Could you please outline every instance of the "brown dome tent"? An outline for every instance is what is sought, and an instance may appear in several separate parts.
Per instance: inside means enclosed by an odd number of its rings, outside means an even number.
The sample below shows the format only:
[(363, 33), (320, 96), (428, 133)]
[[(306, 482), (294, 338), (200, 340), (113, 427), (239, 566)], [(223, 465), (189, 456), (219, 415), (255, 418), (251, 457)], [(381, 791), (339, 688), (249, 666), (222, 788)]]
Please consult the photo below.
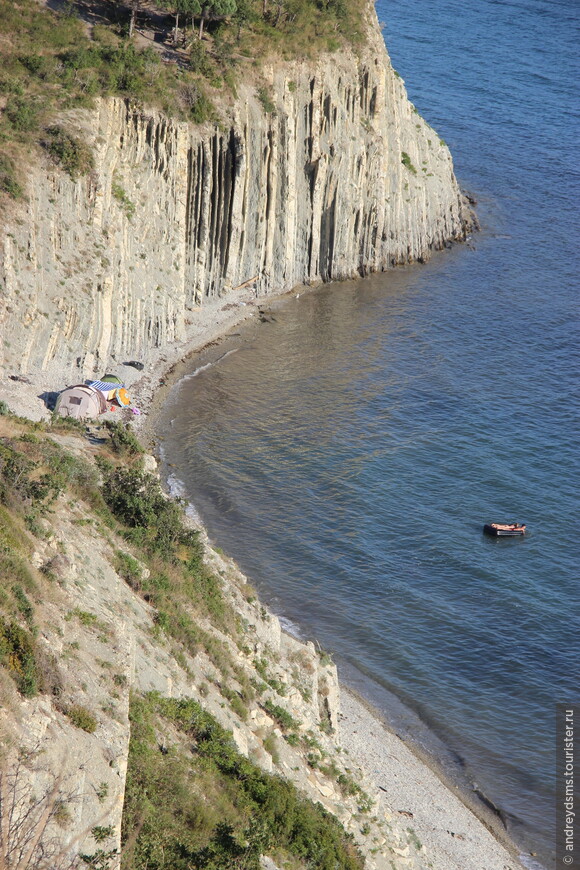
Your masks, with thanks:
[(98, 416), (107, 410), (107, 406), (106, 401), (102, 393), (93, 388), (83, 384), (70, 387), (61, 392), (57, 400), (55, 408), (56, 413), (64, 417), (87, 418), (93, 418)]

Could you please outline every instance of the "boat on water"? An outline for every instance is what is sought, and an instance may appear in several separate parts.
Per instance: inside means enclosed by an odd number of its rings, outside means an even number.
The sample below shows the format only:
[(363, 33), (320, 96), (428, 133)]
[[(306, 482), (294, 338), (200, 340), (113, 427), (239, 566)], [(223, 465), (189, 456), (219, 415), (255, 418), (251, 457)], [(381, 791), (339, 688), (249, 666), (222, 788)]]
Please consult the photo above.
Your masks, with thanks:
[(525, 524), (515, 523), (489, 523), (484, 525), (483, 530), (486, 534), (497, 537), (511, 537), (524, 536), (526, 532), (526, 528)]

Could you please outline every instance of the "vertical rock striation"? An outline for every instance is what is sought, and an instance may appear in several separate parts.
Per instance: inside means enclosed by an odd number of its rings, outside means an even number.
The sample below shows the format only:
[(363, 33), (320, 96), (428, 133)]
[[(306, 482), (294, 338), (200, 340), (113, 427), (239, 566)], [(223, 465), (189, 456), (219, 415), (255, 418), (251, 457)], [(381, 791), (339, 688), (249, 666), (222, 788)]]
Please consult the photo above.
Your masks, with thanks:
[(91, 176), (75, 182), (53, 166), (39, 165), (32, 172), (27, 210), (6, 220), (0, 255), (0, 280), (3, 289), (0, 316), (5, 339), (0, 363), (20, 372), (55, 367), (71, 381), (98, 371), (113, 357), (136, 356), (149, 361), (171, 343), (184, 340), (204, 299), (236, 293), (235, 287), (255, 277), (257, 295), (286, 290), (298, 284), (348, 278), (423, 259), (449, 241), (464, 238), (471, 217), (456, 182), (449, 150), (408, 101), (403, 82), (391, 67), (375, 20), (366, 49), (359, 56), (348, 52), (320, 57), (316, 62), (277, 63), (263, 70), (275, 111), (267, 113), (250, 83), (241, 86), (226, 125), (194, 127), (115, 98), (101, 99), (92, 113), (71, 113), (66, 120), (92, 144), (96, 166)]

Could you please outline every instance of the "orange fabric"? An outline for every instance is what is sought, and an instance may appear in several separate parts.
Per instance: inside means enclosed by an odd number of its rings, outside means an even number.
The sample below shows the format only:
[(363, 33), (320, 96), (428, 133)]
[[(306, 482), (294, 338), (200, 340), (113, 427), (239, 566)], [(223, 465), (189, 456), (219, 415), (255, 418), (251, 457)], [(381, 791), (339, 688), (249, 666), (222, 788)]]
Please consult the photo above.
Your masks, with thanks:
[(115, 398), (118, 404), (122, 407), (127, 407), (131, 404), (131, 400), (127, 392), (124, 388), (120, 388), (115, 391)]

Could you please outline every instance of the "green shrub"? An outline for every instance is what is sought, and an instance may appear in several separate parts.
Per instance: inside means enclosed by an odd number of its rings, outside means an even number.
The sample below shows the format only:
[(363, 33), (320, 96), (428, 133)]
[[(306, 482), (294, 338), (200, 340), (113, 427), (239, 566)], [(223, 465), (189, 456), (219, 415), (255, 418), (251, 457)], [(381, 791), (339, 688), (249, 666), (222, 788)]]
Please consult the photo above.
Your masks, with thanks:
[(111, 870), (113, 863), (118, 867), (118, 852), (116, 849), (110, 850), (98, 849), (95, 853), (91, 854), (81, 853), (79, 857), (83, 864), (91, 870)]
[(124, 424), (113, 420), (105, 420), (104, 424), (109, 433), (111, 445), (116, 453), (127, 456), (135, 456), (145, 453), (143, 448), (128, 424)]
[(38, 109), (31, 99), (19, 96), (15, 96), (8, 99), (5, 110), (5, 115), (14, 130), (20, 132), (29, 132), (38, 128)]
[(141, 528), (146, 529), (150, 527), (165, 526), (175, 521), (179, 531), (181, 527), (181, 519), (177, 505), (165, 498), (158, 481), (153, 475), (133, 469), (120, 467), (109, 470), (104, 479), (103, 492), (105, 500), (115, 516), (124, 524), (132, 528)]
[(103, 803), (106, 799), (109, 793), (109, 786), (107, 782), (101, 782), (99, 786), (95, 790), (96, 795), (99, 803)]
[(6, 581), (5, 590), (11, 589), (13, 601), (21, 614), (28, 605), (22, 600), (18, 601), (18, 597), (24, 594), (21, 589), (21, 584), (30, 590), (34, 588), (34, 580), (30, 565), (25, 552), (17, 550), (13, 546), (3, 543), (0, 537), (0, 581)]
[[(64, 467), (71, 469), (86, 469), (86, 465), (63, 451), (59, 446), (49, 440), (25, 443), (3, 438), (0, 444), (0, 475), (13, 497), (21, 500), (34, 507), (45, 509), (58, 497), (68, 483), (68, 475)], [(60, 468), (60, 460), (64, 462)], [(47, 465), (49, 470), (43, 470)], [(62, 459), (68, 455), (69, 459)]]
[(97, 843), (100, 843), (114, 836), (115, 832), (115, 827), (108, 825), (110, 826), (96, 826), (91, 829), (91, 834)]
[[(111, 192), (128, 219), (131, 220), (135, 212), (135, 205), (128, 197), (123, 187), (115, 180), (114, 180), (112, 184)], [(115, 426), (123, 428), (121, 425), (113, 421), (105, 421), (105, 425), (109, 428)], [(143, 452), (142, 449), (138, 452)]]
[(194, 123), (201, 124), (212, 120), (215, 116), (215, 107), (204, 91), (200, 91), (195, 102), (191, 107), (190, 112), (190, 116)]
[(142, 569), (138, 561), (130, 555), (121, 551), (115, 552), (114, 567), (119, 576), (134, 589), (139, 590), (141, 587), (142, 573)]
[(33, 54), (29, 55), (21, 55), (19, 58), (19, 62), (31, 73), (39, 78), (44, 80), (47, 79), (52, 71), (52, 65), (49, 58), (38, 54)]
[(61, 430), (71, 430), (79, 432), (84, 432), (86, 429), (86, 421), (72, 417), (63, 417), (57, 412), (53, 410), (50, 420), (51, 429), (58, 431)]
[(42, 445), (41, 450), (44, 461), (50, 468), (51, 477), (55, 484), (55, 488), (62, 492), (69, 488), (76, 494), (86, 497), (90, 500), (94, 500), (97, 494), (98, 477), (94, 467), (86, 460), (63, 449), (52, 440), (46, 440)]
[(263, 746), (265, 750), (272, 758), (274, 764), (279, 764), (279, 755), (276, 738), (274, 734), (269, 734), (263, 741)]
[(12, 592), (14, 596), (18, 610), (28, 624), (31, 629), (33, 628), (34, 609), (30, 601), (19, 584), (15, 584), (12, 588)]
[(199, 73), (205, 76), (209, 76), (212, 74), (213, 68), (204, 45), (200, 40), (193, 40), (191, 46), (189, 60), (190, 67), (194, 72)]
[[(4, 192), (14, 199), (19, 199), (23, 196), (24, 191), (17, 179), (16, 174), (16, 170), (13, 161), (4, 155), (0, 154), (0, 192)], [(1, 407), (0, 414), (5, 414), (9, 413), (8, 407), (4, 401), (0, 401)]]
[(286, 696), (286, 686), (280, 681), (270, 675), (267, 666), (267, 661), (263, 658), (261, 659), (254, 659), (253, 663), (256, 670), (269, 687), (282, 696)]
[(72, 821), (72, 815), (68, 807), (64, 801), (56, 801), (55, 808), (52, 817), (55, 822), (62, 828), (65, 829), (69, 827)]
[[(116, 518), (128, 528), (127, 539), (151, 554), (156, 554), (175, 563), (180, 548), (185, 548), (189, 554), (188, 568), (193, 575), (198, 570), (201, 550), (197, 532), (186, 528), (181, 502), (167, 498), (161, 489), (158, 479), (153, 475), (131, 468), (118, 467), (114, 468), (105, 464), (101, 466), (103, 470), (103, 483), (102, 492), (105, 502)], [(217, 601), (217, 595), (211, 587), (207, 592)], [(199, 576), (199, 584), (209, 583), (206, 578)]]
[(325, 667), (329, 666), (333, 664), (332, 654), (327, 651), (318, 648), (318, 653), (319, 659), (321, 666)]
[(411, 172), (415, 175), (417, 174), (417, 170), (412, 163), (410, 157), (407, 152), (403, 151), (401, 155), (401, 161), (404, 166)]
[(92, 151), (88, 145), (72, 135), (59, 126), (52, 126), (47, 129), (47, 138), (44, 143), (46, 149), (51, 156), (69, 175), (74, 181), (92, 171), (94, 167), (94, 159)]
[(319, 723), (319, 727), (320, 731), (330, 736), (334, 733), (334, 729), (332, 725), (331, 721), (329, 717), (322, 719)]
[(95, 614), (91, 612), (85, 611), (76, 608), (67, 614), (67, 616), (70, 620), (74, 615), (85, 627), (90, 627), (95, 626), (98, 622), (98, 618)]
[(215, 108), (202, 87), (199, 82), (185, 82), (180, 87), (178, 93), (179, 102), (183, 110), (188, 118), (196, 123), (203, 123), (216, 117)]
[(0, 663), (7, 668), (8, 672), (15, 681), (19, 691), (25, 697), (36, 695), (40, 688), (40, 676), (37, 659), (35, 642), (32, 634), (20, 626), (15, 620), (7, 621), (0, 615)]
[(226, 687), (222, 687), (222, 694), (228, 701), (233, 712), (243, 721), (247, 721), (249, 713), (247, 703), (245, 703), (238, 693)]
[(76, 727), (85, 731), (88, 733), (95, 733), (97, 726), (97, 721), (93, 715), (85, 707), (78, 705), (73, 705), (65, 710), (65, 713), (72, 723)]
[(257, 95), (260, 102), (265, 112), (269, 114), (276, 115), (276, 107), (272, 99), (271, 92), (265, 87), (263, 86), (258, 89)]
[(20, 96), (25, 92), (21, 83), (16, 77), (0, 72), (0, 94), (15, 94)]
[(203, 604), (205, 609), (213, 618), (216, 623), (224, 625), (229, 609), (224, 597), (220, 578), (205, 566), (191, 567), (191, 559), (187, 566), (188, 573), (194, 580), (194, 584), (191, 590), (192, 598)]
[(278, 722), (278, 723), (284, 730), (295, 731), (299, 729), (300, 723), (290, 714), (283, 708), (275, 704), (268, 699), (263, 705), (264, 708), (269, 715)]
[(372, 807), (372, 801), (368, 794), (360, 787), (360, 785), (345, 773), (341, 773), (336, 778), (337, 782), (340, 787), (343, 794), (356, 797), (358, 801), (358, 808), (360, 812), (369, 812)]

